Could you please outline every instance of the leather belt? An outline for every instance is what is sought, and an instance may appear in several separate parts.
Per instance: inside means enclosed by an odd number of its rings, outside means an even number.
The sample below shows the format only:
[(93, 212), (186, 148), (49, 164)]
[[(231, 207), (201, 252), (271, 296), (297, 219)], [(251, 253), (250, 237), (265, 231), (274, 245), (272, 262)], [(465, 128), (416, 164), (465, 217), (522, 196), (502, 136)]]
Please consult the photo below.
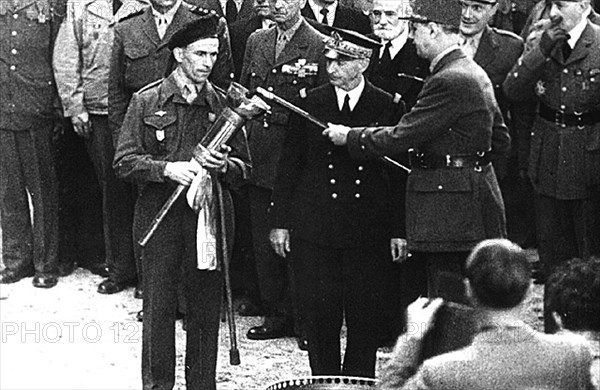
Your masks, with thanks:
[(557, 125), (562, 127), (575, 126), (582, 127), (588, 125), (592, 125), (600, 122), (600, 111), (596, 111), (584, 113), (577, 113), (577, 112), (569, 114), (555, 110), (543, 104), (540, 104), (539, 111), (539, 116), (546, 120), (553, 122)]
[(489, 158), (485, 152), (480, 152), (476, 154), (456, 155), (441, 155), (427, 154), (416, 152), (409, 153), (411, 167), (416, 167), (426, 169), (455, 168), (467, 168), (474, 167), (479, 169), (489, 164), (490, 162)]

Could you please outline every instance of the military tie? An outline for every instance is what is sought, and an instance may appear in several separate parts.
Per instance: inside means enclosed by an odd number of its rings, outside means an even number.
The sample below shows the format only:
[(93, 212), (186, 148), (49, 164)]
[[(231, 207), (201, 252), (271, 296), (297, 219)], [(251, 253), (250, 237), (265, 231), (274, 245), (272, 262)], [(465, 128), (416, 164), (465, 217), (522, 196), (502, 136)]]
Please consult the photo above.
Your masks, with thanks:
[(321, 23), (325, 25), (328, 25), (328, 16), (329, 10), (325, 7), (320, 10), (320, 14), (322, 15), (322, 19)]
[(227, 0), (226, 5), (226, 11), (225, 9), (226, 14), (225, 17), (228, 25), (230, 25), (237, 20), (238, 12), (237, 6), (234, 0)]
[(344, 103), (342, 107), (341, 113), (343, 117), (346, 117), (351, 115), (350, 103), (350, 99), (349, 94), (346, 94), (344, 99)]
[(562, 46), (563, 59), (566, 61), (569, 57), (572, 51), (572, 49), (567, 40), (564, 40)]
[(383, 69), (388, 69), (391, 65), (392, 60), (391, 55), (391, 50), (390, 52), (391, 46), (391, 41), (388, 41), (384, 47), (384, 49), (382, 55), (380, 59), (380, 68)]
[(276, 61), (277, 60), (283, 51), (287, 43), (287, 38), (285, 34), (280, 34), (278, 37), (276, 44), (275, 57)]

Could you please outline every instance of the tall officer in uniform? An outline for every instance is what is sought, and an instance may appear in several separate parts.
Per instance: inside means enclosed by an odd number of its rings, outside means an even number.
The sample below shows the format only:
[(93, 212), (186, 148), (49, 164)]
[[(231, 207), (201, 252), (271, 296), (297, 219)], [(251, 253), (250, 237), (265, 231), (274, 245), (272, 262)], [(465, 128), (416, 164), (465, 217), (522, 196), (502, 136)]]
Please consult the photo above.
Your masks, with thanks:
[[(57, 85), (62, 101), (65, 117), (69, 117), (76, 134), (84, 139), (87, 152), (93, 164), (100, 186), (102, 197), (102, 219), (98, 222), (104, 225), (104, 237), (103, 244), (109, 269), (110, 278), (99, 285), (99, 293), (111, 293), (118, 292), (120, 288), (111, 288), (110, 284), (124, 286), (137, 281), (137, 276), (133, 252), (131, 204), (125, 200), (131, 199), (131, 189), (129, 185), (116, 178), (112, 165), (114, 154), (114, 146), (111, 133), (108, 127), (108, 86), (114, 24), (130, 14), (147, 7), (147, 3), (140, 0), (126, 0), (117, 10), (115, 2), (105, 0), (88, 0), (83, 2), (70, 0), (67, 5), (67, 16), (59, 31), (55, 47), (53, 61)], [(87, 199), (79, 200), (85, 208)], [(85, 185), (86, 181), (73, 184), (79, 186)], [(79, 226), (74, 226), (69, 233)], [(81, 221), (86, 224), (92, 221)]]
[[(543, 276), (547, 277), (557, 265), (573, 257), (583, 257), (600, 254), (600, 28), (587, 20), (591, 9), (589, 0), (552, 1), (548, 26), (533, 48), (522, 57), (510, 72), (504, 84), (508, 98), (520, 101), (535, 96), (540, 105), (532, 132), (531, 149), (528, 173), (536, 193), (536, 210), (540, 260), (543, 268)], [(544, 312), (547, 327), (551, 324), (550, 312)]]
[[(248, 188), (250, 200), (252, 232), (261, 297), (266, 311), (264, 323), (249, 330), (248, 337), (252, 339), (266, 339), (292, 335), (291, 327), (292, 317), (287, 267), (286, 263), (274, 253), (269, 243), (270, 224), (267, 213), (270, 206), (272, 191), (286, 127), (288, 122), (289, 112), (284, 108), (274, 105), (272, 109), (272, 114), (261, 119), (248, 121), (246, 125), (249, 135), (249, 142), (253, 166), (253, 171)], [(307, 0), (269, 0), (273, 18), (278, 25), (269, 29), (254, 32), (248, 40), (240, 82), (250, 89), (262, 87), (288, 100), (297, 97), (301, 89), (310, 89), (326, 82), (326, 78), (322, 69), (323, 60), (322, 55), (324, 36), (309, 25), (301, 15), (301, 10)]]
[[(122, 20), (115, 26), (113, 46), (110, 65), (108, 95), (108, 117), (109, 127), (115, 144), (131, 95), (148, 84), (164, 77), (171, 63), (171, 52), (167, 44), (174, 33), (187, 23), (198, 18), (207, 11), (196, 9), (181, 0), (150, 0), (151, 6)], [(211, 74), (211, 79), (218, 85), (226, 87), (231, 79), (232, 67), (229, 40), (225, 20), (221, 19), (219, 37), (220, 41), (219, 56), (215, 65), (215, 72)], [(119, 292), (127, 286), (119, 277), (114, 276), (105, 281), (98, 289), (104, 293)], [(132, 191), (131, 197), (123, 196), (122, 200), (133, 214), (134, 195)], [(139, 250), (134, 243), (135, 256), (137, 263), (138, 279), (142, 279)]]
[(389, 153), (398, 153), (414, 148), (411, 164), (412, 170), (408, 177), (406, 199), (406, 222), (408, 248), (426, 261), (429, 295), (464, 302), (462, 281), (464, 263), (469, 251), (482, 239), (504, 237), (506, 233), (503, 201), (491, 161), (508, 150), (510, 139), (494, 96), (492, 85), (484, 71), (459, 48), (460, 36), (461, 5), (456, 1), (440, 1), (423, 0), (415, 3), (411, 18), (414, 30), (413, 35), (418, 54), (431, 61), (430, 69), (431, 75), (426, 81), (415, 106), (395, 127), (350, 128), (333, 124), (325, 133), (338, 145), (347, 145), (351, 155), (360, 158), (371, 158)]
[[(2, 259), (6, 268), (0, 272), (0, 283), (13, 283), (25, 277), (34, 275), (33, 286), (47, 288), (57, 284), (58, 214), (57, 183), (52, 153), (51, 139), (57, 116), (61, 116), (51, 62), (54, 42), (65, 9), (56, 8), (61, 4), (58, 0), (14, 0), (0, 2), (0, 136), (0, 218), (2, 230)], [(28, 194), (31, 199), (32, 211), (29, 205)], [(29, 220), (33, 213), (33, 221)]]
[[(368, 17), (361, 12), (353, 8), (339, 4), (339, 0), (307, 0), (306, 4), (302, 10), (302, 14), (307, 20), (314, 21), (326, 26), (333, 26), (339, 28), (352, 30), (363, 34), (367, 34), (371, 33), (371, 27)], [(310, 23), (316, 28), (323, 33), (327, 33), (327, 29), (319, 25)]]
[(526, 158), (527, 154), (519, 153), (529, 137), (528, 133), (532, 123), (535, 107), (531, 103), (521, 102), (517, 104), (509, 102), (502, 89), (502, 84), (508, 73), (522, 53), (524, 47), (522, 39), (513, 33), (488, 26), (497, 11), (499, 4), (497, 0), (461, 0), (462, 9), (461, 34), (464, 39), (462, 46), (463, 51), (485, 70), (493, 85), (496, 99), (510, 132), (512, 143), (510, 152), (506, 159), (502, 159), (495, 167), (500, 183), (506, 208), (508, 237), (512, 240), (526, 246), (535, 243), (535, 230), (531, 227), (536, 224), (533, 209), (533, 196), (531, 187), (524, 178), (527, 163)]
[[(309, 358), (313, 375), (338, 375), (374, 377), (376, 353), (385, 319), (389, 287), (385, 284), (392, 269), (392, 255), (400, 245), (399, 235), (403, 219), (398, 215), (403, 209), (402, 197), (395, 193), (390, 179), (394, 169), (377, 160), (363, 162), (352, 159), (346, 148), (338, 147), (322, 135), (322, 129), (303, 118), (293, 115), (287, 130), (273, 194), (271, 244), (280, 257), (288, 257), (298, 284), (299, 296), (305, 303)], [(310, 90), (300, 107), (324, 121), (357, 126), (394, 125), (403, 113), (403, 106), (393, 102), (392, 96), (374, 86), (363, 77), (373, 51), (379, 48), (379, 43), (352, 31), (328, 27), (332, 32), (325, 49), (329, 84)], [(342, 366), (340, 359), (340, 332), (344, 318), (347, 326), (347, 342)]]
[[(214, 15), (190, 22), (173, 35), (168, 44), (178, 64), (176, 70), (164, 80), (149, 85), (133, 96), (119, 136), (114, 165), (117, 175), (139, 185), (139, 196), (136, 203), (134, 237), (140, 238), (177, 184), (189, 186), (196, 175), (205, 175), (210, 189), (203, 188), (207, 203), (201, 203), (203, 214), (198, 215), (182, 197), (175, 204), (146, 247), (143, 260), (144, 306), (144, 318), (142, 352), (142, 371), (143, 389), (172, 389), (175, 382), (175, 313), (178, 285), (182, 283), (187, 302), (186, 381), (189, 389), (214, 390), (223, 279), (220, 269), (222, 242), (218, 238), (220, 229), (218, 221), (224, 218), (227, 226), (232, 226), (232, 204), (227, 190), (223, 191), (226, 215), (221, 215), (214, 181), (219, 179), (225, 186), (239, 182), (248, 174), (249, 164), (246, 141), (243, 131), (220, 151), (204, 151), (198, 155), (193, 150), (226, 106), (226, 98), (218, 93), (207, 79), (216, 61), (219, 43), (217, 36), (218, 19)], [(203, 231), (208, 239), (197, 243), (197, 235)], [(210, 246), (216, 239), (216, 253)], [(229, 228), (224, 234), (232, 235)], [(180, 280), (182, 266), (184, 271)]]

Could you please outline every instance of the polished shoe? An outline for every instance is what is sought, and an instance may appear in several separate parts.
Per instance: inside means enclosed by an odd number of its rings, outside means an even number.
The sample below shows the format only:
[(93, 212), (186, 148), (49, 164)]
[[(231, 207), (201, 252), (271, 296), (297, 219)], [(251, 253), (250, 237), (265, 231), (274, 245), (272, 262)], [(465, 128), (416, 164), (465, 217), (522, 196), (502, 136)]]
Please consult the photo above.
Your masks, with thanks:
[(97, 292), (101, 294), (114, 294), (119, 292), (127, 288), (130, 284), (115, 281), (109, 278), (101, 282), (98, 286)]
[(265, 320), (263, 325), (250, 328), (247, 334), (247, 338), (251, 340), (265, 340), (285, 337), (289, 337), (294, 335), (293, 327), (289, 321), (271, 321)]
[(109, 277), (109, 266), (105, 263), (96, 263), (88, 265), (83, 266), (81, 267), (87, 269), (93, 274), (98, 275), (102, 277)]
[(303, 351), (308, 351), (309, 345), (309, 343), (306, 337), (305, 336), (301, 336), (297, 338), (297, 344), (299, 349)]
[(136, 320), (139, 322), (143, 322), (143, 310), (140, 310), (136, 315)]
[(141, 284), (139, 284), (135, 287), (134, 294), (134, 298), (139, 299), (143, 299), (143, 288)]
[(36, 274), (33, 279), (32, 283), (34, 287), (41, 288), (51, 288), (57, 285), (58, 279), (55, 275), (47, 274)]
[(34, 276), (35, 273), (33, 269), (24, 271), (15, 271), (7, 269), (2, 270), (4, 271), (0, 271), (0, 284), (8, 284), (17, 282), (25, 277), (29, 277)]

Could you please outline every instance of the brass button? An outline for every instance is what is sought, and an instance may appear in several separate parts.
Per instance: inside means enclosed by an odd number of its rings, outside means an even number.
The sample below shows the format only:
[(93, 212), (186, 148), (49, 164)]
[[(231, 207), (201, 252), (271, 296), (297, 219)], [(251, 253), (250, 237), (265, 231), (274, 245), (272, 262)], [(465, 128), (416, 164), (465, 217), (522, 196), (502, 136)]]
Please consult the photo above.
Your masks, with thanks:
[(358, 179), (355, 181), (356, 185), (360, 185), (361, 184), (361, 180)]
[(271, 86), (270, 86), (266, 89), (270, 92), (271, 92), (275, 89)]
[(278, 73), (277, 72), (277, 71), (274, 67), (272, 70), (273, 75), (274, 74)]
[(17, 51), (14, 47), (11, 51), (12, 54), (15, 55), (17, 54)]
[(11, 34), (12, 36), (16, 36), (17, 35), (17, 31), (12, 31)]
[(443, 186), (441, 185), (439, 185), (438, 188), (438, 190), (443, 190)]
[(15, 13), (14, 15), (13, 13), (13, 17), (15, 20), (18, 19), (19, 15)]
[(358, 169), (358, 171), (363, 171), (364, 169), (364, 167), (363, 166), (359, 166)]
[(332, 193), (331, 198), (333, 199), (337, 199), (338, 196), (337, 193)]
[(568, 70), (566, 67), (564, 70), (563, 68), (563, 73), (566, 74), (568, 74)]
[(355, 196), (355, 198), (359, 199), (361, 197), (360, 193), (356, 193)]
[(333, 169), (334, 168), (333, 164), (329, 164), (328, 167), (329, 169)]
[(336, 184), (336, 180), (335, 179), (331, 179), (330, 182), (332, 185)]
[(563, 104), (560, 106), (561, 110), (565, 110), (566, 109), (566, 105)]
[(564, 85), (561, 89), (562, 92), (566, 92), (567, 91), (567, 87), (565, 86)]
[(10, 68), (11, 72), (12, 71), (16, 70), (16, 66), (15, 65), (11, 65)]

